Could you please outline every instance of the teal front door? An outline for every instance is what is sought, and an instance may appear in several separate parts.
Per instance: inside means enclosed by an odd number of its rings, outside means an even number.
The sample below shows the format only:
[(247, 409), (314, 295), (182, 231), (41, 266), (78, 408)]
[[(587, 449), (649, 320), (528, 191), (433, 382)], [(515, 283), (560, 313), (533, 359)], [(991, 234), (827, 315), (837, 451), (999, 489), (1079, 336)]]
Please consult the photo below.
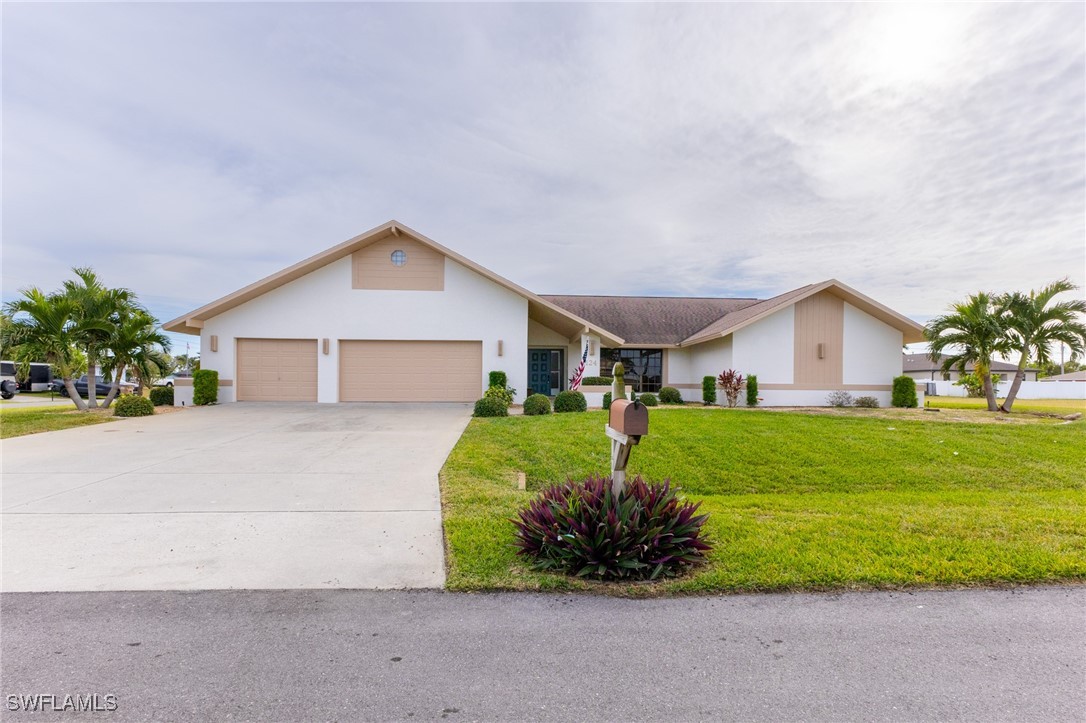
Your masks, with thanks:
[(531, 393), (537, 393), (552, 396), (558, 393), (561, 389), (561, 350), (529, 349), (529, 358), (528, 381)]

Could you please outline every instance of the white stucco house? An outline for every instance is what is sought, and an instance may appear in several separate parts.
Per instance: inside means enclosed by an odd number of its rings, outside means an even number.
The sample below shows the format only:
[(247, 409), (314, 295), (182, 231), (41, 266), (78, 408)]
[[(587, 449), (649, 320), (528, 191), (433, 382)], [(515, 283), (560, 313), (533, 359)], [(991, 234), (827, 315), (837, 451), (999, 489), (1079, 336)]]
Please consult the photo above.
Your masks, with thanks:
[[(519, 401), (535, 391), (552, 395), (565, 388), (584, 357), (586, 377), (607, 376), (616, 360), (624, 361), (628, 381), (641, 391), (657, 391), (663, 386), (677, 387), (688, 400), (701, 400), (701, 378), (731, 368), (758, 376), (763, 405), (823, 405), (829, 392), (841, 389), (877, 397), (888, 405), (892, 378), (902, 373), (902, 344), (923, 340), (921, 326), (836, 280), (810, 284), (769, 299), (575, 296), (542, 296), (526, 290), (393, 220), (164, 324), (165, 330), (201, 336), (201, 366), (219, 373), (219, 401), (411, 402), (471, 402), (483, 395), (489, 370), (505, 371)], [(599, 405), (606, 387), (585, 385), (589, 403)], [(176, 388), (177, 404), (191, 403), (191, 387)]]

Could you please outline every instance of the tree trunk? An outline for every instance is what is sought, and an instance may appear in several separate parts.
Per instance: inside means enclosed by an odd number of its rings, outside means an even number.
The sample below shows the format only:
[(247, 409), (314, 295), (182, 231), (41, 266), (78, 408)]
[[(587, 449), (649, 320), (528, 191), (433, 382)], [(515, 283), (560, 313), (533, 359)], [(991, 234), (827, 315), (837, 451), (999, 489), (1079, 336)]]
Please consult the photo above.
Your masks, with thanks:
[(120, 391), (120, 385), (119, 380), (114, 380), (114, 381), (108, 394), (103, 403), (103, 408), (109, 408), (114, 400), (118, 395)]
[(88, 366), (87, 373), (88, 387), (87, 408), (97, 408), (96, 385), (96, 359), (94, 355), (95, 351), (94, 346), (88, 346), (87, 353), (87, 360)]
[(74, 402), (78, 410), (82, 411), (87, 409), (87, 405), (77, 392), (75, 388), (74, 382), (71, 377), (63, 377), (62, 380), (71, 400)]
[(984, 398), (986, 398), (988, 402), (988, 411), (999, 411), (999, 406), (996, 402), (996, 390), (992, 383), (992, 373), (986, 369), (984, 371)]
[(1022, 350), (1022, 351), (1015, 377), (1004, 401), (1000, 407), (1000, 411), (1007, 413), (1011, 412), (1012, 406), (1025, 375), (1025, 368), (1028, 362), (1028, 347)]

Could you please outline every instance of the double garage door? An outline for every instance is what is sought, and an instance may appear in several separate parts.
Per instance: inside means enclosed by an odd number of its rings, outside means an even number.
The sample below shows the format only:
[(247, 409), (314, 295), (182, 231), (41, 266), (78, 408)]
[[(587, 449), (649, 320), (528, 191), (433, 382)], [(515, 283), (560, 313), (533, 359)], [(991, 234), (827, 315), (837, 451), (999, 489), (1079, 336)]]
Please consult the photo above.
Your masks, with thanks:
[[(405, 341), (343, 340), (339, 342), (339, 400), (347, 402), (471, 402), (481, 395), (482, 364), (481, 341)], [(239, 339), (237, 350), (237, 397), (239, 401), (316, 401), (318, 341), (314, 339)]]

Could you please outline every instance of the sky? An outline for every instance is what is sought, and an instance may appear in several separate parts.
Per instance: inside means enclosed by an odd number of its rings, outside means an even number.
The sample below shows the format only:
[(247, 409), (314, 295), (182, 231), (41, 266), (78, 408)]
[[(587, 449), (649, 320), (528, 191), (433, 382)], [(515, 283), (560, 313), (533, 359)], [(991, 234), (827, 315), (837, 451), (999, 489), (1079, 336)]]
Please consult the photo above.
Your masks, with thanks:
[(8, 301), (23, 287), (57, 288), (73, 266), (92, 265), (109, 284), (133, 289), (163, 322), (393, 218), (535, 292), (765, 297), (834, 277), (922, 323), (970, 292), (1037, 288), (1062, 276), (1086, 284), (1086, 7), (1082, 3), (886, 5), (812, 4), (649, 5), (73, 4), (3, 4), (2, 295)]

